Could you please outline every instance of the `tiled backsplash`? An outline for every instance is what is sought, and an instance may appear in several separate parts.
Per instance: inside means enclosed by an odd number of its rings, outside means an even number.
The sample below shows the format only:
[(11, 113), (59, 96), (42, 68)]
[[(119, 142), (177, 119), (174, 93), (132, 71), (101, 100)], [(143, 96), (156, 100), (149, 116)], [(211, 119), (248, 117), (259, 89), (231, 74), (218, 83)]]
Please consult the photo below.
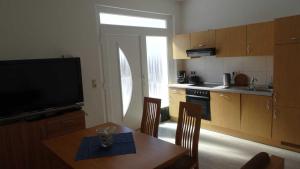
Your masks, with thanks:
[(205, 81), (210, 82), (222, 82), (222, 77), (223, 73), (240, 72), (246, 74), (250, 78), (253, 76), (258, 79), (257, 84), (262, 85), (267, 85), (272, 82), (273, 74), (273, 56), (244, 57), (223, 57), (208, 56), (204, 57), (196, 58), (190, 60), (186, 60), (182, 61), (182, 69), (187, 71), (188, 74), (190, 74), (190, 71), (196, 71), (199, 76)]

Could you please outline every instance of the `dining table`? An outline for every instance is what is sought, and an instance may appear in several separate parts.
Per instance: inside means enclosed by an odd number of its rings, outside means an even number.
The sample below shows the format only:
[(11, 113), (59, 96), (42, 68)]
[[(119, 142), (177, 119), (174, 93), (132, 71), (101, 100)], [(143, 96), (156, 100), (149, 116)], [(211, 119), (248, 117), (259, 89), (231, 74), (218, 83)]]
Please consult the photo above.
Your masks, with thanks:
[[(114, 123), (108, 122), (94, 127), (81, 130), (65, 135), (54, 138), (48, 139), (43, 141), (43, 143), (46, 147), (51, 155), (56, 158), (53, 158), (59, 160), (68, 168), (73, 169), (157, 169), (164, 168), (168, 166), (181, 157), (187, 154), (188, 150), (182, 147), (162, 140), (129, 128), (124, 126), (119, 125)], [(133, 138), (136, 150), (136, 153), (130, 154), (110, 156), (89, 159), (83, 160), (76, 160), (75, 157), (81, 144), (81, 140), (85, 137), (94, 136), (96, 135), (96, 130), (100, 128), (110, 127), (111, 126), (115, 126), (116, 130), (116, 133), (132, 133)]]

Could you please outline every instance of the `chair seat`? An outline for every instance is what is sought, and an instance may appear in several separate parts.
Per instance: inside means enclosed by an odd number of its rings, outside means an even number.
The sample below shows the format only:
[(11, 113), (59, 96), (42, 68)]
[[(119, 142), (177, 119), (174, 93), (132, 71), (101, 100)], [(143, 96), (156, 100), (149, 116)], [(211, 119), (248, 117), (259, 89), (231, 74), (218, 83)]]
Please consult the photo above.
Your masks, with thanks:
[(196, 161), (194, 161), (196, 160), (187, 155), (186, 155), (177, 160), (170, 166), (169, 166), (165, 169), (189, 169), (194, 166)]

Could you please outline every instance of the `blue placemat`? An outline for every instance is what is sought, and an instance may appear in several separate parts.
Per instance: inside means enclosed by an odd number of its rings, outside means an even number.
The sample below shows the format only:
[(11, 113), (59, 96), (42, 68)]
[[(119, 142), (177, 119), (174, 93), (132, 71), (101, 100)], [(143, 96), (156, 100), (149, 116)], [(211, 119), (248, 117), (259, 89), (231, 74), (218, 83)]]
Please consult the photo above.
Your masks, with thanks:
[(88, 137), (84, 137), (81, 141), (81, 143), (79, 149), (75, 158), (75, 161), (88, 159), (102, 157), (118, 155), (131, 154), (137, 153), (136, 152), (133, 136), (132, 133), (121, 133), (113, 135), (114, 142), (111, 148), (102, 148), (101, 145), (100, 139), (96, 136)]

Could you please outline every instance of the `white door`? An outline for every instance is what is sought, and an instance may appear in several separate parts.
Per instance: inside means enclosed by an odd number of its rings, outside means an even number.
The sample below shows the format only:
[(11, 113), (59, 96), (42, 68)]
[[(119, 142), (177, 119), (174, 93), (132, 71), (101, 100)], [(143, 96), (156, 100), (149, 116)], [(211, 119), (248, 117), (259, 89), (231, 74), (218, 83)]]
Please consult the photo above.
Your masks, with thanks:
[(103, 45), (105, 53), (104, 66), (106, 66), (105, 70), (106, 78), (107, 91), (107, 95), (106, 99), (109, 99), (107, 107), (109, 113), (108, 116), (108, 120), (135, 129), (139, 128), (141, 123), (143, 103), (142, 73), (141, 66), (141, 55), (140, 36), (136, 35), (124, 35), (110, 34), (106, 32)]

